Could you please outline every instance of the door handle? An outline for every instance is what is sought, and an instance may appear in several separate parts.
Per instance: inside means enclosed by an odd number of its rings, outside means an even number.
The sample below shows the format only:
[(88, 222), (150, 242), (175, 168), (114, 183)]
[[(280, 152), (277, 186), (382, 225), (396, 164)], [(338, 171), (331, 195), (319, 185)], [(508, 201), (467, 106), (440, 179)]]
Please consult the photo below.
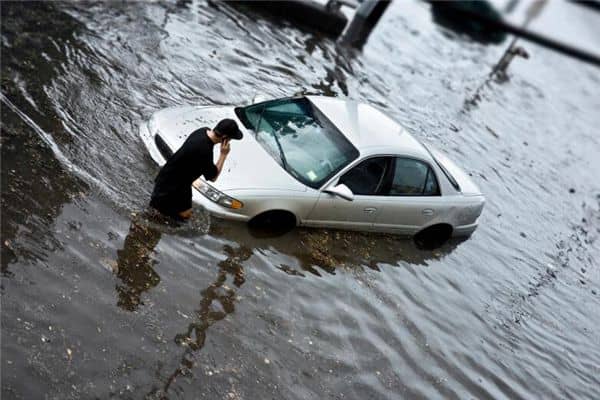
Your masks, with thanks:
[(364, 212), (370, 214), (374, 213), (376, 210), (376, 208), (372, 207), (368, 207), (364, 209)]
[(435, 210), (427, 208), (429, 209), (424, 209), (422, 210), (422, 214), (425, 215), (429, 216), (434, 214), (434, 211)]

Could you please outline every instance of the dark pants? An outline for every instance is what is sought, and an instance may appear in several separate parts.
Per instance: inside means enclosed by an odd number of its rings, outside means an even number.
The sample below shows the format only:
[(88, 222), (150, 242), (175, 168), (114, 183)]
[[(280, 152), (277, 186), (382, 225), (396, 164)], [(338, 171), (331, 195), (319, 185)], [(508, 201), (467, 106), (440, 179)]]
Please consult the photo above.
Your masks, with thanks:
[(178, 221), (186, 221), (178, 214), (191, 208), (192, 208), (191, 200), (191, 196), (184, 195), (163, 196), (159, 197), (155, 196), (151, 197), (150, 206), (157, 210), (162, 214), (166, 216), (170, 217)]

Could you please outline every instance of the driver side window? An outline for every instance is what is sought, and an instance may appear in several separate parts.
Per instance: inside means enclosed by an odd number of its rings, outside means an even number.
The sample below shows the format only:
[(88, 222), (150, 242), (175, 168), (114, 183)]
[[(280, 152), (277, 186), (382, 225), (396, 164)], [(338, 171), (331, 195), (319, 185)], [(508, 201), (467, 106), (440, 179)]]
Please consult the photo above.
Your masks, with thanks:
[(339, 181), (340, 184), (345, 184), (356, 195), (381, 195), (384, 179), (388, 171), (390, 163), (390, 158), (386, 157), (377, 157), (368, 159), (360, 163), (342, 176)]

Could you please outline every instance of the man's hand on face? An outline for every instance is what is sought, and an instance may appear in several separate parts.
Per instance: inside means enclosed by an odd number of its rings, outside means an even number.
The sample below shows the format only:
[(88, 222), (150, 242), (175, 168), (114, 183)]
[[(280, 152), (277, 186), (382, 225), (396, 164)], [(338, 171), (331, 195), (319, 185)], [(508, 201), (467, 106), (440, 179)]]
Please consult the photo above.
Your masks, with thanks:
[(232, 139), (226, 138), (221, 142), (220, 153), (225, 156), (226, 156), (229, 154), (230, 150), (230, 140)]

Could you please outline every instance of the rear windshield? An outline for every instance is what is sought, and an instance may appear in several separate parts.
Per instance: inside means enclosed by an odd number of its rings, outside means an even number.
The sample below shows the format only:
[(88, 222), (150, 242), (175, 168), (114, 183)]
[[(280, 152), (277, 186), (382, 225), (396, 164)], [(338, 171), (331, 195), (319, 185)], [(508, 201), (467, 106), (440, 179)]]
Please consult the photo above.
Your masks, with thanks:
[(443, 165), (432, 153), (426, 145), (421, 142), (420, 142), (422, 146), (426, 149), (435, 162), (442, 171), (448, 180), (454, 188), (458, 191), (461, 191), (460, 186), (453, 176), (452, 175)]
[(448, 170), (444, 167), (442, 163), (440, 163), (432, 154), (432, 156), (434, 160), (438, 166), (443, 172), (444, 174), (452, 185), (457, 191), (460, 191), (460, 187), (458, 183)]

